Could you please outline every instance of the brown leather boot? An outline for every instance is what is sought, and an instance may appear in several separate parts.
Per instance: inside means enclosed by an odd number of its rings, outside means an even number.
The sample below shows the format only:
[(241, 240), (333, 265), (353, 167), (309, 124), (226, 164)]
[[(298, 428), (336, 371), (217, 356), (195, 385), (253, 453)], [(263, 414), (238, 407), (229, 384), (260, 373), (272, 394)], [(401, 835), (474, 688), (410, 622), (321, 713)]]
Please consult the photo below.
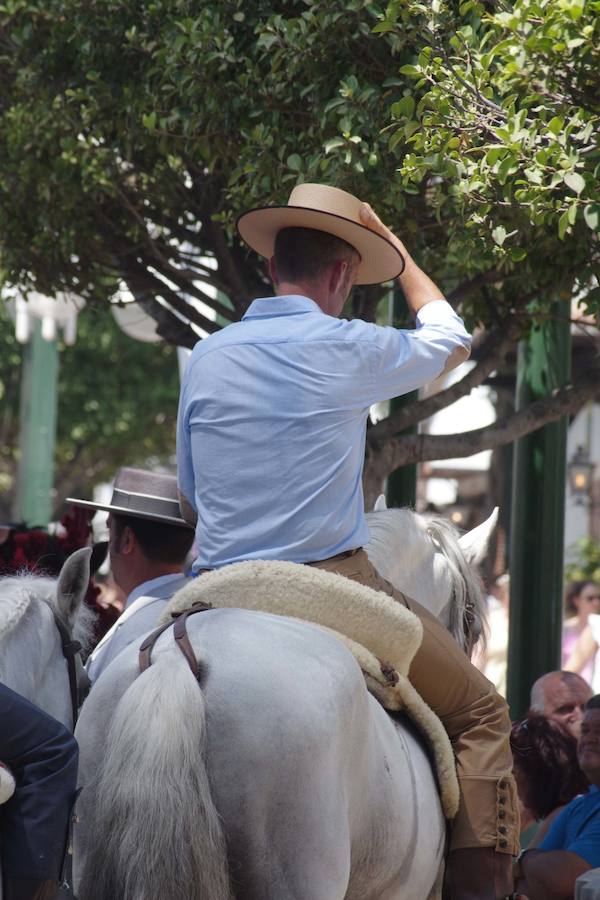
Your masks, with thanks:
[(42, 880), (11, 878), (9, 877), (4, 880), (3, 889), (2, 900), (54, 900), (58, 892), (58, 883), (54, 880)]
[(446, 867), (446, 876), (443, 896), (445, 900), (501, 900), (512, 895), (514, 889), (512, 871), (512, 859), (510, 855), (496, 852), (493, 848), (466, 848), (452, 851), (449, 855)]

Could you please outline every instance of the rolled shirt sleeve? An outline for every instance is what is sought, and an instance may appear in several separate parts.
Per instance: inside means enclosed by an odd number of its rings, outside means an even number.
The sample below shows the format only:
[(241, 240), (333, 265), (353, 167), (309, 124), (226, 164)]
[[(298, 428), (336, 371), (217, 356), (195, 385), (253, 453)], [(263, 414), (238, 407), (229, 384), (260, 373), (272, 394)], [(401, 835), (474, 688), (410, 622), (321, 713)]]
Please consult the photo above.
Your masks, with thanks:
[(434, 300), (422, 307), (417, 314), (415, 330), (398, 329), (391, 327), (377, 328), (377, 337), (374, 343), (376, 358), (373, 370), (373, 402), (390, 399), (416, 389), (466, 360), (470, 356), (471, 338), (462, 321), (446, 300)]

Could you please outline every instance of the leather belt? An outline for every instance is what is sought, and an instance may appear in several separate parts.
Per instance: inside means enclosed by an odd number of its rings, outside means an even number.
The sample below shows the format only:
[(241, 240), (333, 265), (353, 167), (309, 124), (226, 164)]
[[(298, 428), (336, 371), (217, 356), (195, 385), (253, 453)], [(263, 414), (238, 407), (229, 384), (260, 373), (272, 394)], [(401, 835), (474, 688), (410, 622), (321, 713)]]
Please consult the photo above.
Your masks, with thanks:
[(305, 565), (317, 565), (323, 563), (332, 562), (349, 558), (355, 555), (360, 552), (364, 548), (359, 547), (354, 549), (342, 552), (326, 559), (310, 561), (305, 563)]

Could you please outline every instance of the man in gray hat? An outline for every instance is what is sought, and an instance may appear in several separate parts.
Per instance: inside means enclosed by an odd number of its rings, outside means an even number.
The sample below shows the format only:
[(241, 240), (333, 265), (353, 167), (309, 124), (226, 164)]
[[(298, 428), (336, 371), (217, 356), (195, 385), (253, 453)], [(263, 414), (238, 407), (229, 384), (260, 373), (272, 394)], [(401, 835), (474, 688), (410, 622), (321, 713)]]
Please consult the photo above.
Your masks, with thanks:
[(69, 498), (69, 502), (79, 506), (108, 510), (109, 548), (111, 568), (115, 582), (127, 596), (124, 612), (99, 643), (88, 660), (87, 667), (89, 677), (93, 683), (124, 648), (155, 628), (163, 608), (170, 599), (188, 580), (184, 573), (184, 565), (194, 538), (194, 532), (180, 516), (177, 492), (177, 482), (174, 476), (131, 468), (121, 468), (117, 474), (110, 504), (105, 505)]

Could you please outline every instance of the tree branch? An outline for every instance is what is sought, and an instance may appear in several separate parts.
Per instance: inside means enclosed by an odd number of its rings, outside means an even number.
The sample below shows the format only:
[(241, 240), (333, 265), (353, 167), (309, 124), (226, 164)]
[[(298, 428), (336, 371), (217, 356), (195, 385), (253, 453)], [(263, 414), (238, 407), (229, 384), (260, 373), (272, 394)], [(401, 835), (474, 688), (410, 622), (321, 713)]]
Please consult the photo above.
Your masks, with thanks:
[(484, 335), (478, 350), (482, 356), (481, 361), (460, 380), (446, 389), (402, 409), (398, 410), (369, 429), (367, 436), (367, 443), (376, 453), (385, 441), (452, 404), (462, 397), (468, 395), (472, 389), (482, 384), (485, 380), (502, 362), (509, 351), (513, 347), (516, 336), (514, 327), (505, 332), (495, 330)]
[(220, 330), (220, 326), (214, 321), (206, 317), (163, 281), (149, 270), (143, 263), (136, 260), (129, 260), (127, 269), (122, 270), (121, 274), (135, 296), (135, 292), (131, 286), (132, 281), (137, 286), (137, 290), (147, 296), (151, 294), (162, 297), (182, 318), (210, 333)]
[(461, 283), (452, 291), (447, 294), (446, 298), (449, 303), (454, 306), (459, 306), (462, 300), (481, 287), (497, 282), (501, 277), (495, 268), (481, 273), (466, 281)]
[(495, 448), (514, 441), (567, 414), (575, 414), (587, 401), (600, 397), (600, 364), (596, 363), (574, 382), (565, 385), (510, 416), (500, 418), (492, 425), (455, 435), (431, 435), (425, 434), (409, 435), (393, 438), (376, 451), (371, 450), (367, 455), (371, 476), (384, 477), (399, 467), (423, 461), (470, 456), (483, 450)]
[(157, 322), (156, 332), (167, 342), (176, 346), (192, 349), (200, 338), (188, 322), (181, 319), (152, 297), (144, 293), (139, 293), (132, 289), (135, 298), (141, 308)]
[[(203, 228), (210, 234), (215, 250), (215, 255), (218, 260), (220, 273), (230, 287), (229, 296), (237, 313), (241, 316), (257, 292), (258, 283), (255, 277), (249, 277), (252, 273), (243, 269), (249, 270), (249, 266), (240, 266), (239, 249), (229, 245), (224, 232), (220, 225), (210, 218), (209, 220), (203, 222)], [(254, 252), (248, 249), (248, 253)], [(259, 290), (259, 294), (263, 291)]]

